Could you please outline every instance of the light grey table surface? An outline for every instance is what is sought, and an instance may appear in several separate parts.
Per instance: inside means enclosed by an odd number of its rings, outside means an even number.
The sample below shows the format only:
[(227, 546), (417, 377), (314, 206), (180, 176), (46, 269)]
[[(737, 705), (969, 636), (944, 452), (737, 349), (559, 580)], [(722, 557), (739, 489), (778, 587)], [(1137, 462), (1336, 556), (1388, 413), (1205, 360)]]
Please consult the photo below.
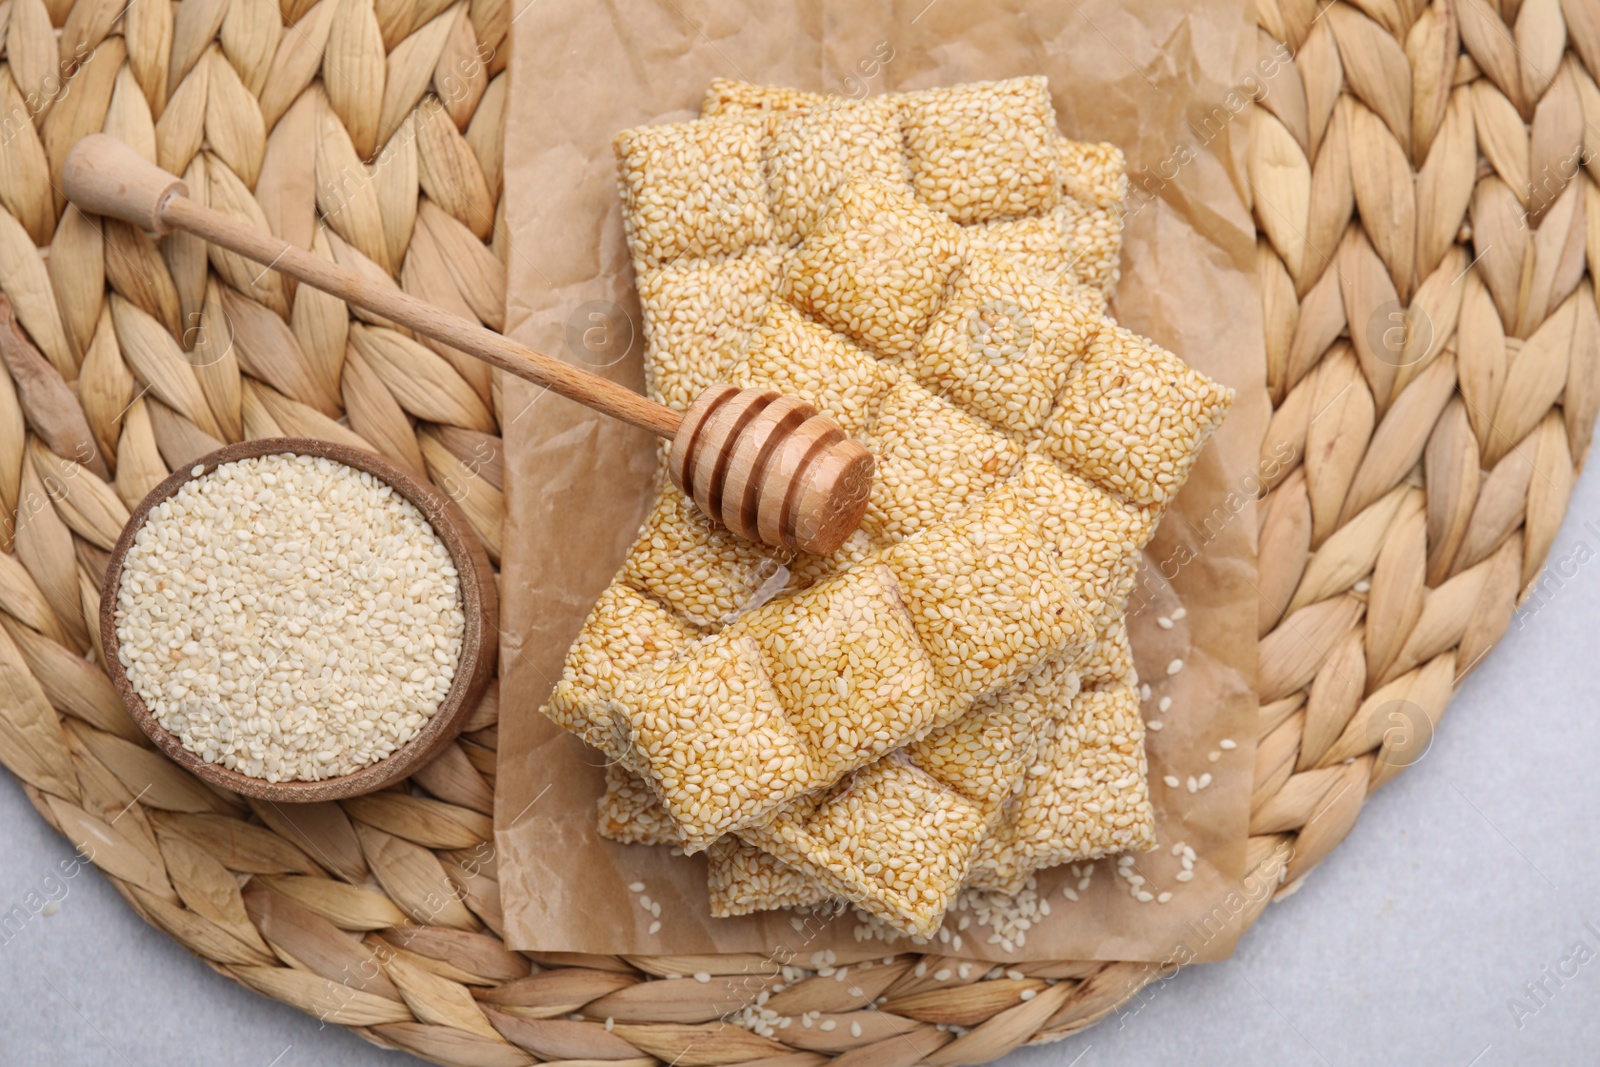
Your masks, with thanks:
[[(1396, 1064), (1485, 1067), (1600, 1064), (1600, 859), (1595, 823), (1600, 797), (1600, 477), (1582, 479), (1551, 559), (1570, 576), (1534, 610), (1523, 609), (1507, 636), (1452, 702), (1426, 756), (1371, 800), (1351, 835), (1293, 897), (1270, 907), (1230, 962), (1190, 968), (1148, 990), (1121, 1014), (1064, 1043), (1014, 1053), (1006, 1067), (1172, 1063), (1225, 1067)], [(0, 933), (0, 1065), (355, 1067), (416, 1063), (257, 995), (214, 974), (133, 914), (91, 868), (69, 881), (55, 914), (34, 916), (13, 936)], [(0, 774), (0, 916), (25, 899), (73, 851), (37, 817), (10, 776)]]

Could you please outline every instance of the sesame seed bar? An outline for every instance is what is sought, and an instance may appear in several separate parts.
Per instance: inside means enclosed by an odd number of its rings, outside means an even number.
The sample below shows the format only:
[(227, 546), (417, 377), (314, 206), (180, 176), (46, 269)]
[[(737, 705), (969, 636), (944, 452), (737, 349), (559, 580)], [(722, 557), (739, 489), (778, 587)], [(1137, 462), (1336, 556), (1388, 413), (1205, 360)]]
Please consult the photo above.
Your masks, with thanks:
[[(954, 720), (985, 694), (1004, 689), (1049, 657), (1079, 658), (1093, 637), (1093, 623), (1075, 592), (1076, 582), (1057, 566), (1058, 555), (1009, 487), (1001, 486), (971, 508), (806, 589), (745, 613), (714, 634), (690, 642), (653, 669), (617, 675), (612, 668), (588, 668), (588, 676), (607, 681), (587, 703), (594, 717), (581, 728), (604, 752), (646, 778), (679, 828), (684, 847), (695, 852), (725, 832), (750, 825), (797, 797), (826, 787), (879, 756)], [(554, 697), (565, 714), (584, 706), (580, 671), (568, 669)], [(585, 656), (608, 632), (597, 626), (580, 646)]]
[[(640, 242), (631, 234), (645, 307), (652, 389), (681, 388), (683, 404), (704, 383), (727, 376), (742, 384), (765, 380), (808, 397), (905, 470), (903, 479), (884, 489), (874, 532), (859, 532), (834, 560), (800, 559), (760, 562), (731, 560), (735, 580), (693, 624), (713, 627), (770, 589), (786, 568), (791, 587), (800, 588), (868, 555), (875, 540), (891, 542), (1004, 480), (1031, 497), (1028, 508), (1072, 562), (1081, 588), (1093, 587), (1097, 624), (1121, 609), (1135, 554), (1158, 517), (1159, 480), (1125, 475), (1116, 489), (1152, 498), (1147, 505), (1119, 498), (1057, 466), (1055, 452), (1041, 448), (1041, 422), (1055, 407), (1051, 360), (1032, 360), (1037, 336), (1070, 338), (1043, 347), (1075, 349), (1072, 367), (1108, 324), (1059, 294), (1082, 297), (1067, 272), (1055, 271), (1056, 285), (1025, 272), (1086, 258), (1064, 243), (1078, 235), (1109, 245), (1114, 269), (1123, 178), (1119, 153), (1107, 146), (1064, 147), (1059, 186), (1068, 193), (1050, 211), (1005, 216), (1012, 192), (979, 203), (971, 226), (941, 226), (939, 213), (910, 214), (880, 187), (849, 191), (857, 213), (812, 243), (824, 267), (829, 256), (860, 259), (871, 269), (850, 305), (802, 265), (794, 286), (796, 252), (779, 248), (776, 233), (825, 227), (830, 220), (817, 203), (830, 176), (853, 170), (889, 179), (884, 97), (853, 110), (836, 105), (802, 123), (765, 115), (754, 138), (768, 137), (766, 167), (836, 141), (845, 146), (820, 165), (779, 166), (781, 195), (760, 206), (746, 166), (716, 172), (730, 179), (704, 206), (758, 238), (742, 245), (716, 224), (676, 245), (664, 266), (640, 254), (657, 235), (644, 211)], [(988, 452), (961, 474), (959, 457), (938, 448), (940, 434), (958, 429)], [(750, 159), (747, 131), (725, 131), (703, 143), (733, 159)], [(649, 181), (628, 185), (625, 139), (619, 138), (626, 197), (647, 201)], [(632, 788), (626, 768), (614, 767), (611, 794), (620, 802)], [(983, 720), (969, 714), (912, 746), (920, 746)], [(1088, 520), (1084, 490), (1114, 504)], [(792, 297), (756, 307), (763, 284)], [(927, 129), (944, 124), (932, 99), (923, 102)], [(727, 373), (741, 333), (750, 338), (743, 361)], [(1017, 197), (1047, 196), (1042, 183), (1023, 181)], [(1010, 377), (998, 378), (963, 358), (976, 355)], [(1079, 488), (1075, 510), (1048, 506)], [(611, 829), (647, 818), (645, 802)], [(980, 777), (970, 765), (953, 775), (960, 785)], [(1073, 460), (1083, 453), (1065, 439), (1056, 451)], [(792, 93), (784, 109), (817, 103)], [(944, 279), (929, 308), (929, 279)], [(937, 795), (956, 792), (930, 774)], [(924, 504), (929, 491), (943, 494), (938, 508)], [(911, 421), (931, 403), (936, 418)], [(918, 257), (917, 243), (930, 244), (936, 254)], [(940, 404), (927, 385), (957, 401)], [(726, 573), (708, 574), (711, 583), (727, 585)], [(1014, 736), (1005, 743), (1008, 753), (1022, 751)], [(990, 400), (982, 413), (962, 408)], [(686, 162), (675, 148), (661, 157)], [(763, 109), (778, 109), (756, 90)], [(862, 135), (835, 139), (841, 129)], [(847, 271), (837, 282), (859, 282)]]
[(1118, 624), (1100, 645), (1095, 664), (1084, 664), (1081, 691), (1066, 711), (1045, 721), (1037, 739), (1039, 756), (993, 832), (979, 844), (967, 881), (970, 887), (1015, 894), (1035, 871), (1060, 864), (1153, 847), (1154, 841), (1143, 744), (1144, 730), (1137, 680), (1125, 628)]
[[(1059, 194), (1034, 197), (1035, 212), (1016, 217), (983, 217), (975, 222), (969, 235), (976, 246), (1013, 256), (1015, 261), (1053, 276), (1066, 288), (1078, 288), (1085, 305), (1102, 312), (1119, 279), (1121, 238), (1127, 183), (1124, 155), (1114, 144), (1075, 142), (1057, 133), (1045, 78), (1022, 79), (872, 97), (859, 103), (875, 107), (902, 107), (910, 100), (915, 110), (907, 125), (915, 129), (918, 142), (939, 142), (926, 134), (943, 127), (950, 141), (994, 157), (1013, 151), (1005, 134), (1024, 130), (1027, 148), (1039, 157), (1024, 161), (1022, 171), (1036, 175), (1052, 168), (1051, 152), (1058, 154)], [(817, 173), (882, 172), (862, 167), (862, 152), (841, 153), (831, 146), (864, 143), (870, 138), (852, 137), (850, 102), (827, 95), (716, 78), (708, 89), (701, 108), (703, 117), (765, 115), (773, 122), (779, 113), (823, 115), (775, 125), (769, 158), (822, 158), (839, 166), (813, 165)], [(918, 169), (921, 176), (943, 171), (958, 180), (964, 176), (961, 163), (938, 162)], [(807, 134), (815, 130), (818, 144), (808, 152)], [(908, 159), (902, 173), (912, 181), (912, 167)], [(1004, 122), (994, 120), (1008, 111), (1018, 113)], [(813, 200), (817, 207), (827, 204), (827, 194)], [(956, 116), (965, 111), (965, 122), (958, 126)], [(940, 116), (943, 104), (953, 114)]]
[[(1144, 725), (1138, 710), (1137, 680), (1123, 622), (1112, 623), (1093, 654), (1079, 664), (1079, 686), (1060, 684), (1066, 675), (1053, 664), (1044, 665), (1021, 689), (1034, 699), (1015, 729), (1036, 728), (1031, 745), (1015, 758), (1027, 763), (1021, 775), (975, 743), (963, 726), (978, 719), (981, 730), (999, 728), (1000, 716), (971, 715), (905, 750), (912, 763), (925, 762), (919, 748), (954, 750), (999, 772), (972, 767), (962, 783), (988, 779), (989, 832), (976, 843), (963, 887), (1015, 894), (1036, 870), (1124, 851), (1144, 850), (1153, 845), (1153, 828), (1143, 754)], [(790, 846), (791, 834), (745, 832), (735, 845), (711, 849), (708, 881), (712, 913), (720, 917), (846, 898), (906, 932), (931, 937), (945, 908), (907, 907), (924, 915), (923, 923), (910, 928), (897, 914), (885, 913), (876, 895), (862, 891), (879, 872), (829, 870), (814, 863), (815, 851)], [(894, 874), (914, 892), (934, 883), (942, 891), (949, 878), (918, 877), (915, 868)], [(915, 862), (919, 857), (901, 851), (892, 858)]]

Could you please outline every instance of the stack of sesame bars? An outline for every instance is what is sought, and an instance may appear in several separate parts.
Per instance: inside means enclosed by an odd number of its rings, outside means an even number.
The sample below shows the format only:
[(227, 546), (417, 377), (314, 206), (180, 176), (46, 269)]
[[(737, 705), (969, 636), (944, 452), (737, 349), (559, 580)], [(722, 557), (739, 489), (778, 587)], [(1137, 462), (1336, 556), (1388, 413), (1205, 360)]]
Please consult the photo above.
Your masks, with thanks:
[(713, 382), (769, 387), (805, 398), (873, 451), (878, 467), (866, 520), (840, 550), (827, 557), (777, 553), (721, 530), (666, 482), (624, 566), (594, 607), (544, 713), (608, 756), (598, 832), (615, 841), (708, 852), (711, 908), (719, 917), (844, 899), (906, 935), (931, 937), (963, 886), (1014, 894), (1037, 869), (1154, 846), (1137, 678), (1123, 618), (1141, 552), (1233, 394), (1105, 315), (1118, 276), (1125, 169), (1117, 148), (1063, 139), (1042, 77), (854, 99), (715, 81), (698, 120), (624, 131), (616, 140), (625, 221), (645, 320), (648, 390), (678, 409)]

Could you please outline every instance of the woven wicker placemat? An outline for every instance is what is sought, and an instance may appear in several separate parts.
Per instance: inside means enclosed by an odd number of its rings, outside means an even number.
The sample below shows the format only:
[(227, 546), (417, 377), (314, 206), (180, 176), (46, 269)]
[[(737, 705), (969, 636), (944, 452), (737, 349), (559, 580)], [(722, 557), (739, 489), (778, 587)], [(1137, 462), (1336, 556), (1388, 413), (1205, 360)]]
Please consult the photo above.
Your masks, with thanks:
[[(873, 971), (877, 1019), (853, 986), (823, 974), (788, 988), (785, 1003), (837, 1025), (782, 1030), (774, 1041), (717, 1020), (749, 999), (750, 957), (654, 958), (515, 954), (502, 946), (491, 827), (497, 703), (492, 693), (459, 741), (405, 789), (293, 813), (212, 792), (154, 753), (119, 706), (90, 642), (107, 550), (132, 504), (171, 468), (224, 441), (289, 432), (361, 443), (427, 475), (457, 499), (496, 555), (503, 512), (497, 390), (476, 363), (437, 352), (179, 236), (161, 242), (66, 210), (54, 176), (75, 139), (102, 128), (142, 148), (210, 202), (498, 329), (505, 285), (497, 212), (509, 5), (502, 0), (180, 0), (0, 1), (0, 286), (22, 327), (0, 333), (0, 507), (16, 520), (0, 529), (0, 756), (49, 823), (83, 850), (136, 911), (226, 976), (376, 1041), (451, 1065), (590, 1060), (681, 1063), (976, 1063), (1089, 1026), (1164, 972), (1144, 963), (1035, 962), (988, 982), (983, 969), (918, 968), (914, 956)], [(1250, 857), (1287, 893), (1350, 831), (1367, 796), (1423, 752), (1455, 686), (1494, 645), (1546, 557), (1589, 442), (1600, 394), (1600, 322), (1586, 265), (1599, 256), (1600, 9), (1584, 0), (1261, 2), (1257, 102), (1242, 106), (1253, 129), (1247, 184), (1255, 204), (1273, 416), (1261, 524), (1261, 718)]]

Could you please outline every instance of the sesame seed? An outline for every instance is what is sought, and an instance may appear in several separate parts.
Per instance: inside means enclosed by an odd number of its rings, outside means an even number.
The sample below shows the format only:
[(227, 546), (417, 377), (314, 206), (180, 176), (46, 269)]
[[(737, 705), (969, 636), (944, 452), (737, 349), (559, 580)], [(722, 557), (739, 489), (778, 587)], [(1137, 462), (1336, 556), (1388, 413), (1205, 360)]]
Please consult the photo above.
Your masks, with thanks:
[(1167, 666), (1166, 671), (1167, 676), (1172, 676), (1177, 674), (1183, 669), (1184, 661), (1180, 658), (1172, 660)]
[[(996, 194), (982, 138), (1025, 117), (1044, 138), (1055, 137), (1042, 79), (855, 102), (807, 112), (815, 97), (794, 95), (798, 111), (752, 119), (730, 112), (724, 117), (626, 132), (618, 138), (628, 233), (650, 336), (652, 387), (681, 410), (702, 384), (700, 370), (744, 349), (731, 373), (718, 364), (714, 377), (801, 394), (873, 447), (881, 463), (875, 493), (889, 504), (869, 518), (874, 534), (896, 542), (1009, 478), (1014, 486), (1047, 476), (1097, 500), (1105, 519), (1055, 510), (1105, 541), (1105, 551), (1081, 567), (1080, 585), (1109, 589), (1121, 542), (1141, 544), (1148, 535), (1122, 504), (1164, 503), (1181, 483), (1192, 455), (1226, 397), (1149, 342), (1075, 311), (1067, 327), (1083, 333), (1079, 350), (1063, 354), (1090, 370), (1084, 381), (1116, 374), (1116, 448), (1097, 438), (1107, 423), (1103, 390), (1066, 389), (1057, 401), (1057, 382), (981, 374), (1019, 340), (1009, 323), (992, 324), (981, 344), (973, 344), (963, 317), (951, 349), (921, 321), (930, 296), (965, 301), (968, 289), (1001, 279), (1010, 260), (966, 255), (999, 228), (955, 228), (999, 210), (1007, 228), (1054, 223), (1062, 167), (1087, 189), (1103, 183), (1096, 167), (1122, 181), (1119, 156), (1048, 139), (1048, 167), (1030, 158), (1006, 165), (1051, 175), (1033, 187)], [(936, 802), (901, 815), (883, 805), (892, 794), (856, 787), (848, 795), (867, 812), (885, 811), (891, 832), (827, 867), (873, 910), (853, 928), (858, 941), (874, 939), (900, 916), (887, 898), (920, 900), (912, 943), (961, 944), (958, 936), (934, 934), (940, 910), (981, 895), (930, 864), (898, 862), (913, 845), (978, 842), (992, 823), (996, 802), (1020, 790), (1016, 814), (1003, 816), (1027, 845), (974, 864), (975, 886), (1004, 883), (1008, 890), (1069, 847), (1111, 853), (1148, 844), (1150, 832), (1132, 661), (1126, 674), (1081, 669), (1084, 696), (1059, 702), (1096, 731), (1083, 748), (1112, 759), (1110, 773), (1091, 782), (1064, 760), (1000, 782), (987, 761), (945, 759), (967, 742), (990, 743), (962, 714), (945, 727), (914, 727), (923, 740), (899, 750), (940, 783)], [(874, 546), (864, 534), (839, 561), (776, 560), (716, 539), (716, 530), (652, 518), (626, 569), (641, 611), (657, 611), (659, 641), (617, 641), (647, 672), (734, 627), (746, 628), (827, 582), (835, 567), (859, 569)], [(870, 760), (910, 735), (898, 721), (877, 736), (857, 737), (873, 715), (839, 714), (834, 742), (797, 751), (796, 762), (817, 761), (814, 783), (785, 783), (786, 768), (755, 774), (722, 792), (706, 787), (726, 769), (708, 761), (693, 793), (765, 800), (774, 781), (798, 794), (826, 785), (850, 751)], [(801, 876), (773, 875), (771, 864), (712, 861), (713, 905), (753, 910), (783, 891), (817, 904), (835, 894)], [(608, 741), (595, 709), (611, 707), (611, 672), (628, 673), (602, 640), (581, 678), (551, 701), (566, 726)], [(863, 182), (840, 189), (837, 176), (795, 166), (796, 146), (820, 144), (849, 151), (871, 173), (878, 163), (915, 198)], [(983, 922), (1006, 945), (1019, 945), (1044, 908), (995, 898)], [(909, 277), (875, 302), (858, 299), (863, 251), (893, 261)], [(1093, 248), (1072, 250), (1078, 275), (1115, 260), (1116, 232), (1092, 204)], [(872, 686), (824, 655), (828, 671), (816, 670), (819, 696), (844, 706), (848, 693)], [(671, 793), (662, 767), (633, 762), (606, 782), (635, 780), (638, 794)], [(931, 658), (934, 672), (970, 675), (983, 657), (964, 654)], [(762, 689), (753, 657), (729, 656), (746, 696)], [(778, 818), (820, 841), (824, 822), (775, 809)], [(959, 164), (937, 154), (955, 136), (975, 139)], [(1052, 311), (1019, 289), (1037, 335)], [(673, 815), (657, 799), (658, 829), (679, 841)], [(780, 729), (793, 707), (780, 700), (761, 708)], [(997, 534), (986, 526), (973, 531), (971, 545), (990, 552)], [(909, 263), (882, 234), (887, 222), (901, 245), (924, 253)], [(869, 139), (883, 116), (892, 135), (882, 150)], [(715, 824), (709, 816), (686, 843), (697, 850)], [(682, 783), (703, 769), (672, 765), (670, 782)], [(981, 449), (950, 432), (976, 426)], [(845, 261), (841, 235), (865, 236)], [(1011, 446), (1028, 434), (1039, 440), (1037, 451)], [(1078, 557), (1079, 546), (1062, 539), (1061, 558)], [(939, 354), (938, 366), (916, 361), (917, 350)], [(995, 685), (995, 693), (1011, 701), (1020, 687)], [(782, 282), (789, 295), (761, 313)], [(801, 853), (775, 857), (786, 862), (822, 861)], [(1046, 738), (1038, 749), (1044, 757), (1063, 746)], [(717, 341), (704, 341), (708, 322), (717, 322)], [(623, 809), (614, 825), (625, 828), (633, 817)], [(656, 757), (680, 756), (663, 742)]]
[(156, 718), (189, 751), (210, 763), (268, 782), (320, 780), (345, 775), (383, 760), (420, 734), (452, 687), (466, 626), (459, 577), (449, 552), (418, 508), (379, 478), (330, 459), (284, 453), (236, 460), (194, 478), (149, 511), (125, 557), (116, 611), (119, 656), (130, 683)]
[(1186, 607), (1181, 606), (1170, 613), (1170, 617), (1175, 621), (1180, 621), (1187, 616), (1187, 611)]
[(649, 925), (648, 934), (652, 936), (658, 934), (663, 924), (659, 920), (655, 920)]
[(1037, 991), (1030, 988), (1022, 990), (1019, 995), (1021, 1000), (1025, 1002), (1030, 1001), (1036, 997)]
[(1158, 703), (1158, 711), (1165, 714), (1172, 706), (1172, 697), (1168, 696), (1163, 696)]
[(1237, 744), (1232, 738), (1224, 738), (1219, 743), (1219, 747), (1224, 750), (1233, 750), (1237, 748)]
[(860, 1038), (862, 1035), (862, 1028), (860, 1022), (856, 1020), (852, 1020), (850, 1027), (850, 1032), (853, 1038)]
[(1172, 629), (1174, 624), (1172, 618), (1165, 616), (1159, 616), (1156, 623), (1163, 629), (1168, 630)]

